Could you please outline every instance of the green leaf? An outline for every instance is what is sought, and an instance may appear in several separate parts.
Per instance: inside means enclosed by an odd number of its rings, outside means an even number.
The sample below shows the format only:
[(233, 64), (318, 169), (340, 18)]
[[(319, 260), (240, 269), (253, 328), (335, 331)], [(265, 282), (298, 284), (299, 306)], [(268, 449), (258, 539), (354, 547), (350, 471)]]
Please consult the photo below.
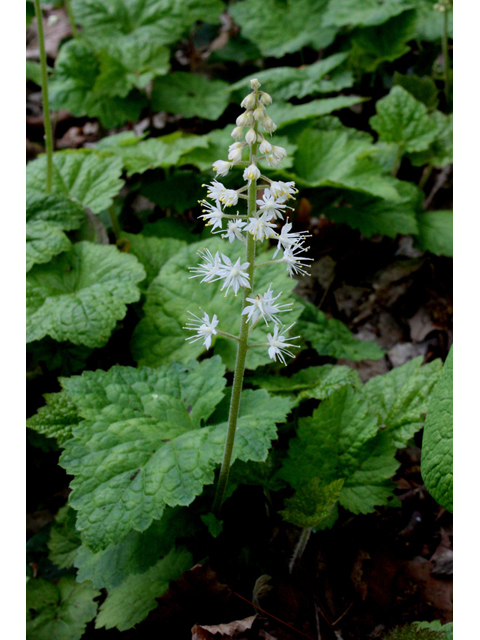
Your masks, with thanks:
[(377, 114), (370, 119), (370, 125), (379, 135), (381, 141), (396, 144), (407, 152), (421, 151), (427, 149), (438, 134), (438, 126), (429, 116), (425, 105), (417, 100), (402, 87), (397, 85), (393, 87), (388, 95), (377, 102), (376, 106)]
[(319, 355), (337, 358), (343, 358), (354, 361), (365, 359), (377, 360), (383, 357), (383, 350), (375, 343), (358, 340), (343, 323), (335, 319), (328, 319), (326, 315), (311, 303), (298, 299), (304, 307), (296, 326), (298, 333), (316, 350)]
[(310, 46), (315, 49), (323, 49), (332, 43), (338, 30), (336, 26), (325, 24), (324, 17), (329, 0), (245, 0), (229, 6), (229, 11), (236, 23), (241, 26), (243, 36), (256, 43), (264, 56), (281, 57), (287, 53), (293, 53), (306, 46)]
[(160, 597), (168, 590), (170, 582), (177, 579), (192, 566), (193, 562), (191, 554), (183, 548), (173, 550), (145, 573), (131, 576), (119, 587), (109, 593), (107, 598), (100, 608), (95, 624), (96, 629), (104, 627), (108, 629), (116, 626), (121, 632), (129, 629), (147, 617), (148, 613), (158, 606), (156, 599)]
[(26, 79), (32, 81), (40, 87), (42, 86), (42, 73), (40, 64), (26, 59)]
[(64, 392), (57, 393), (43, 394), (47, 404), (39, 409), (35, 415), (26, 420), (27, 427), (48, 437), (56, 438), (59, 445), (63, 445), (72, 435), (72, 429), (80, 420), (77, 409), (75, 405)]
[(333, 0), (329, 4), (324, 17), (324, 22), (325, 26), (334, 26), (338, 28), (345, 26), (373, 26), (385, 23), (389, 19), (404, 12), (412, 7), (410, 0), (384, 0), (380, 2), (377, 0), (364, 0), (360, 3), (355, 0)]
[(423, 437), (422, 448), (421, 471), (425, 484), (429, 492), (438, 503), (449, 511), (453, 512), (453, 347), (448, 355), (438, 381), (433, 390), (430, 399)]
[(374, 72), (381, 63), (394, 61), (409, 52), (410, 48), (406, 43), (414, 38), (416, 15), (414, 11), (406, 11), (379, 25), (359, 30), (352, 38), (352, 48), (349, 58), (353, 65), (363, 72)]
[(161, 520), (154, 520), (145, 532), (130, 531), (119, 543), (109, 545), (106, 549), (93, 553), (83, 546), (78, 550), (75, 559), (75, 565), (78, 569), (77, 581), (91, 580), (95, 588), (105, 588), (109, 591), (118, 587), (126, 581), (132, 575), (143, 574), (157, 563), (158, 559), (168, 554), (178, 538), (188, 536), (196, 531), (188, 509), (180, 507), (171, 508), (167, 506)]
[(346, 223), (351, 227), (359, 230), (365, 237), (369, 238), (375, 234), (381, 234), (394, 238), (399, 234), (405, 235), (418, 233), (418, 228), (416, 214), (416, 192), (420, 193), (412, 183), (400, 183), (397, 190), (402, 197), (400, 201), (393, 201), (372, 197), (361, 193), (351, 192), (344, 192), (340, 201), (325, 208), (324, 215), (338, 223)]
[[(168, 52), (159, 46), (140, 42), (133, 43), (129, 46), (115, 47), (111, 45), (112, 53), (104, 49), (97, 52), (89, 41), (75, 38), (62, 47), (56, 61), (55, 71), (49, 83), (49, 93), (53, 109), (67, 109), (74, 115), (80, 117), (86, 115), (99, 118), (103, 126), (109, 128), (121, 125), (126, 121), (134, 121), (138, 119), (142, 110), (147, 104), (147, 98), (137, 91), (132, 91), (134, 87), (141, 86), (157, 73), (166, 73), (168, 69)], [(150, 54), (152, 59), (147, 59)]]
[[(353, 76), (350, 71), (345, 74), (338, 74), (338, 79), (335, 84), (335, 75), (326, 80), (325, 76), (330, 76), (330, 72), (338, 67), (347, 57), (348, 53), (337, 53), (310, 65), (303, 65), (299, 67), (276, 67), (257, 72), (246, 77), (230, 86), (230, 90), (240, 93), (250, 92), (250, 80), (256, 78), (267, 90), (272, 96), (275, 103), (288, 100), (293, 97), (300, 99), (318, 93), (326, 93), (352, 86), (353, 82)], [(340, 85), (337, 83), (341, 77)]]
[(453, 256), (453, 211), (449, 210), (437, 210), (435, 211), (427, 211), (417, 215), (417, 219), (419, 231), (416, 239), (419, 246), (422, 251), (429, 251), (436, 255)]
[(60, 229), (67, 231), (79, 228), (85, 216), (84, 208), (79, 204), (61, 194), (46, 194), (40, 191), (36, 191), (32, 189), (28, 189), (26, 196), (26, 217), (27, 223), (41, 221), (55, 224)]
[(172, 238), (166, 238), (148, 237), (141, 234), (134, 234), (122, 233), (121, 238), (128, 242), (128, 252), (136, 256), (145, 269), (147, 276), (145, 283), (148, 286), (154, 278), (158, 275), (161, 268), (170, 258), (178, 253), (187, 243), (184, 241)]
[[(417, 16), (416, 33), (415, 39), (433, 42), (441, 40), (443, 33), (444, 16), (442, 12), (434, 9), (435, 4), (437, 4), (437, 0), (409, 0), (416, 9)], [(450, 11), (447, 20), (447, 32), (449, 37), (453, 38), (453, 18), (452, 11)]]
[(290, 377), (283, 376), (261, 375), (257, 374), (247, 380), (254, 386), (263, 388), (274, 394), (284, 393), (294, 396), (296, 406), (303, 400), (312, 398), (320, 400), (326, 399), (335, 391), (345, 385), (358, 386), (359, 382), (358, 373), (349, 367), (337, 365), (324, 365), (303, 369)]
[(274, 103), (268, 109), (268, 114), (278, 125), (278, 130), (299, 121), (320, 117), (364, 101), (368, 99), (357, 96), (339, 96), (337, 97), (313, 100), (307, 103), (299, 105), (293, 105), (289, 103)]
[[(208, 147), (208, 141), (207, 136), (186, 135), (179, 131), (165, 136), (141, 141), (135, 144), (123, 144), (112, 147), (103, 147), (99, 150), (101, 155), (113, 155), (118, 156), (117, 161), (122, 161), (127, 171), (128, 176), (138, 173), (142, 173), (148, 170), (158, 168), (166, 168), (177, 165), (181, 156), (199, 147)], [(113, 160), (108, 157), (109, 162)]]
[(213, 513), (207, 513), (207, 514), (200, 516), (202, 521), (207, 527), (209, 532), (212, 537), (217, 538), (223, 530), (223, 522), (216, 517)]
[(295, 155), (294, 168), (295, 173), (298, 178), (294, 177), (300, 186), (311, 187), (333, 186), (359, 191), (390, 200), (398, 200), (400, 197), (395, 187), (397, 181), (383, 174), (382, 169), (368, 156), (376, 151), (370, 139), (365, 136), (358, 137), (345, 128), (321, 131), (312, 128), (304, 130), (297, 139), (298, 150)]
[(395, 369), (386, 374), (373, 377), (363, 386), (363, 395), (371, 404), (372, 413), (377, 415), (379, 425), (383, 426), (385, 433), (390, 435), (394, 444), (398, 448), (405, 447), (412, 436), (422, 428), (432, 389), (438, 378), (441, 368), (441, 360), (436, 360), (422, 367), (423, 356), (420, 356)]
[[(142, 183), (140, 189), (140, 194), (144, 196), (159, 206), (164, 209), (172, 209), (174, 212), (181, 213), (198, 206), (199, 193), (201, 193), (202, 177), (196, 171), (190, 170), (177, 170), (164, 176), (157, 175), (158, 172), (150, 172), (142, 177)], [(192, 241), (196, 239), (189, 231)], [(190, 223), (190, 230), (193, 228)]]
[[(86, 372), (81, 376), (62, 380), (62, 384), (86, 420), (75, 429), (73, 438), (66, 445), (61, 464), (74, 479), (69, 504), (78, 511), (77, 525), (84, 543), (91, 551), (96, 552), (118, 542), (132, 530), (145, 531), (153, 521), (161, 518), (166, 506), (188, 505), (202, 492), (203, 486), (214, 482), (214, 468), (222, 459), (227, 423), (202, 427), (223, 395), (224, 367), (219, 357), (199, 362), (192, 361), (187, 365), (174, 364), (159, 369), (115, 367), (109, 371)], [(233, 457), (245, 460), (264, 460), (276, 431), (275, 423), (283, 421), (291, 406), (289, 400), (270, 397), (265, 390), (243, 392)]]
[(279, 512), (282, 516), (284, 520), (302, 528), (314, 528), (318, 526), (323, 519), (329, 516), (332, 508), (338, 500), (344, 481), (343, 479), (335, 480), (330, 484), (318, 487), (318, 479), (312, 479), (305, 485), (299, 488), (295, 493), (293, 497), (289, 498), (285, 501), (285, 509)]
[(420, 77), (414, 74), (403, 75), (395, 71), (393, 75), (393, 85), (402, 87), (412, 95), (417, 100), (423, 103), (429, 110), (433, 110), (437, 108), (439, 100), (438, 97), (438, 90), (433, 79), (429, 76)]
[(75, 528), (76, 516), (75, 511), (67, 505), (59, 510), (55, 518), (55, 521), (50, 530), (50, 537), (48, 541), (49, 559), (60, 568), (68, 568), (72, 567), (76, 553), (81, 545), (81, 540)]
[(58, 341), (69, 341), (73, 343), (93, 347), (103, 346), (109, 338), (118, 320), (122, 319), (127, 311), (126, 304), (137, 301), (140, 297), (140, 291), (137, 284), (146, 277), (143, 267), (134, 256), (120, 253), (116, 247), (92, 244), (88, 242), (81, 242), (72, 246), (71, 250), (63, 253), (44, 265), (35, 265), (30, 271), (27, 277), (27, 342), (38, 340), (48, 335)]
[[(165, 264), (149, 288), (144, 308), (145, 316), (135, 328), (131, 346), (134, 357), (141, 365), (156, 366), (173, 361), (185, 362), (200, 355), (205, 349), (200, 341), (193, 343), (186, 342), (189, 333), (183, 328), (189, 317), (188, 310), (198, 315), (200, 306), (209, 314), (217, 313), (219, 321), (218, 329), (231, 333), (239, 332), (242, 303), (241, 296), (232, 297), (226, 306), (221, 282), (209, 283), (200, 283), (195, 279), (190, 278), (189, 266), (195, 266), (199, 261), (198, 250), (208, 248), (214, 256), (216, 251), (221, 251), (235, 261), (239, 255), (239, 246), (217, 238), (211, 238), (202, 242), (189, 245), (180, 251)], [(271, 283), (274, 293), (282, 292), (282, 303), (293, 301), (290, 294), (297, 283), (275, 264), (259, 269), (255, 276), (254, 293), (264, 293)], [(230, 370), (234, 369), (237, 345), (227, 338), (214, 337), (215, 352), (221, 354), (224, 362)], [(247, 369), (271, 362), (266, 349), (250, 349), (247, 358)], [(259, 323), (252, 336), (255, 342), (268, 342), (267, 335), (272, 330), (263, 323)], [(302, 311), (297, 304), (288, 314), (288, 323), (295, 321)], [(273, 254), (273, 249), (264, 255), (264, 261), (268, 261)]]
[(424, 151), (409, 154), (409, 160), (415, 166), (422, 166), (426, 164), (431, 164), (436, 167), (442, 167), (453, 162), (453, 118), (452, 114), (447, 115), (437, 110), (430, 114), (431, 120), (437, 124), (437, 135), (429, 147)]
[(56, 585), (39, 578), (30, 580), (27, 584), (27, 640), (79, 640), (84, 633), (87, 623), (95, 617), (97, 609), (97, 603), (93, 600), (101, 593), (92, 589), (91, 583), (77, 584), (74, 576), (61, 576)]
[(411, 623), (419, 629), (428, 629), (434, 631), (440, 631), (444, 634), (436, 637), (440, 637), (440, 640), (453, 640), (453, 623), (442, 624), (439, 620), (435, 620), (431, 622), (417, 622)]
[[(91, 153), (71, 151), (59, 151), (53, 154), (53, 181), (52, 190), (56, 195), (70, 198), (97, 213), (109, 208), (113, 202), (113, 198), (118, 194), (124, 183), (120, 178), (122, 170), (121, 159), (103, 158)], [(28, 191), (44, 192), (46, 181), (46, 155), (27, 163), (26, 182)]]
[(399, 464), (395, 459), (396, 448), (383, 433), (378, 433), (379, 427), (375, 415), (371, 415), (370, 405), (360, 392), (355, 392), (351, 387), (345, 386), (336, 391), (315, 410), (312, 417), (300, 419), (296, 438), (291, 440), (287, 458), (279, 475), (298, 490), (313, 480), (319, 480), (321, 487), (328, 485), (335, 480), (345, 479), (339, 498), (340, 504), (354, 513), (370, 513), (376, 506), (388, 504), (393, 497), (394, 484), (389, 481)]
[(201, 21), (218, 24), (219, 18), (224, 9), (223, 3), (218, 0), (164, 0), (160, 2), (156, 0), (132, 0), (113, 3), (109, 0), (72, 0), (72, 7), (76, 20), (85, 30), (89, 37), (102, 43), (109, 40), (125, 41), (125, 36), (130, 37), (134, 36), (146, 42), (151, 41), (161, 45), (172, 44), (178, 40), (188, 28), (194, 25), (196, 21)]
[(52, 257), (70, 249), (71, 245), (70, 241), (61, 229), (53, 223), (43, 221), (27, 222), (26, 229), (26, 271), (28, 272), (34, 264), (46, 263), (50, 261)]
[(166, 112), (180, 114), (187, 118), (196, 116), (210, 120), (217, 120), (222, 114), (229, 103), (230, 89), (228, 84), (220, 80), (213, 80), (197, 74), (185, 72), (173, 72), (162, 78), (156, 78), (152, 93), (152, 109)]

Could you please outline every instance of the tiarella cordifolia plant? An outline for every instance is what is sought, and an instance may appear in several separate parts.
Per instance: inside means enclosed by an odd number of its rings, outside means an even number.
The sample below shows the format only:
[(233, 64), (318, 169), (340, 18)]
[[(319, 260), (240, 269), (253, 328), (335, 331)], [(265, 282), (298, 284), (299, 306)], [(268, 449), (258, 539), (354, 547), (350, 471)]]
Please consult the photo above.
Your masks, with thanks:
[[(282, 304), (278, 302), (282, 292), (275, 292), (269, 287), (267, 291), (254, 292), (254, 273), (256, 268), (272, 264), (283, 264), (291, 277), (295, 274), (306, 275), (309, 258), (304, 255), (307, 232), (291, 232), (292, 225), (286, 216), (291, 207), (286, 204), (297, 192), (294, 182), (273, 181), (261, 173), (259, 163), (263, 161), (271, 167), (278, 167), (286, 155), (284, 147), (272, 145), (264, 135), (274, 133), (276, 125), (265, 111), (272, 101), (271, 96), (260, 89), (259, 81), (254, 78), (251, 82), (251, 91), (240, 104), (246, 110), (237, 119), (231, 135), (236, 141), (229, 148), (228, 161), (218, 160), (212, 164), (217, 176), (226, 176), (233, 167), (244, 167), (243, 178), (247, 184), (236, 190), (228, 189), (216, 179), (207, 188), (207, 197), (216, 204), (203, 200), (203, 218), (212, 228), (212, 233), (221, 233), (222, 237), (243, 246), (245, 258), (240, 257), (233, 263), (229, 257), (219, 252), (213, 256), (209, 250), (201, 251), (202, 262), (191, 269), (192, 278), (201, 277), (202, 284), (222, 280), (226, 297), (231, 288), (236, 297), (240, 288), (243, 292), (240, 334), (236, 336), (218, 329), (220, 322), (215, 312), (212, 318), (202, 308), (202, 317), (193, 314), (185, 329), (195, 332), (187, 340), (194, 342), (203, 338), (206, 349), (210, 348), (213, 335), (220, 335), (237, 341), (238, 345), (229, 416), (229, 424), (214, 506), (216, 512), (220, 509), (227, 484), (240, 402), (247, 351), (253, 348), (265, 348), (273, 361), (278, 360), (286, 364), (285, 356), (294, 357), (290, 349), (298, 346), (291, 342), (300, 336), (286, 337), (293, 324), (286, 326), (280, 319), (280, 314), (290, 311), (293, 303)], [(277, 247), (272, 260), (255, 264), (256, 243), (271, 240), (277, 241)], [(254, 343), (249, 339), (258, 322), (273, 323), (272, 333), (267, 333), (268, 343)], [(247, 200), (247, 213), (226, 213), (225, 209), (236, 205), (240, 200)], [(244, 151), (248, 151), (248, 161), (243, 159)], [(281, 250), (284, 256), (275, 258)]]

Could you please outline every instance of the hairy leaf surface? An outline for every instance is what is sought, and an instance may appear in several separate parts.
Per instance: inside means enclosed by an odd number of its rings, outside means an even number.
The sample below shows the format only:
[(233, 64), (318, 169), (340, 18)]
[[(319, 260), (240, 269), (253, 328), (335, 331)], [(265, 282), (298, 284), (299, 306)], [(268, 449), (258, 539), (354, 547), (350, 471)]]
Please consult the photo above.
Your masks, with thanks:
[(161, 268), (170, 258), (178, 253), (187, 243), (184, 241), (173, 238), (164, 238), (150, 237), (139, 234), (131, 234), (123, 232), (121, 237), (128, 241), (128, 252), (136, 256), (144, 267), (147, 275), (144, 284), (148, 286), (159, 273)]
[(40, 408), (35, 415), (27, 419), (26, 426), (48, 437), (56, 438), (59, 445), (63, 445), (63, 443), (71, 437), (72, 429), (80, 420), (76, 406), (64, 391), (57, 393), (50, 393), (43, 396), (46, 401), (46, 405)]
[(50, 537), (48, 541), (49, 559), (60, 568), (68, 568), (72, 567), (75, 557), (81, 544), (81, 540), (76, 530), (75, 524), (76, 520), (76, 512), (70, 507), (67, 504), (58, 511), (55, 521), (50, 530)]

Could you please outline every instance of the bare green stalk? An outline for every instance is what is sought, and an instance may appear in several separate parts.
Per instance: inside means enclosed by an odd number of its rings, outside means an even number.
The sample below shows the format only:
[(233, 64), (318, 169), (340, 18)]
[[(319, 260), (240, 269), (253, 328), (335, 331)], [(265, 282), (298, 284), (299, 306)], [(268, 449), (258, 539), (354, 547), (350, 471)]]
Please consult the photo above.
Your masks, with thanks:
[(53, 164), (53, 139), (52, 135), (48, 94), (48, 86), (47, 63), (45, 47), (41, 7), (40, 0), (34, 0), (35, 11), (37, 22), (38, 38), (39, 42), (40, 60), (42, 79), (42, 90), (43, 112), (45, 139), (45, 148), (47, 156), (46, 189), (46, 193), (50, 193), (52, 188)]
[(64, 0), (64, 4), (70, 25), (72, 33), (75, 38), (79, 36), (75, 21), (74, 15), (71, 6), (70, 0)]
[[(227, 485), (237, 425), (244, 374), (246, 357), (248, 350), (248, 343), (249, 327), (246, 315), (241, 315), (241, 326), (238, 344), (231, 399), (227, 433), (223, 457), (212, 510), (214, 514), (219, 515)], [(249, 263), (248, 272), (250, 285), (250, 289), (245, 288), (243, 292), (243, 301), (242, 310), (248, 305), (247, 298), (253, 289), (255, 250), (255, 240), (252, 234), (248, 233), (246, 247), (246, 259)], [(253, 216), (256, 206), (256, 181), (252, 180), (248, 189), (248, 217)], [(250, 165), (256, 154), (257, 144), (251, 146), (250, 159)]]

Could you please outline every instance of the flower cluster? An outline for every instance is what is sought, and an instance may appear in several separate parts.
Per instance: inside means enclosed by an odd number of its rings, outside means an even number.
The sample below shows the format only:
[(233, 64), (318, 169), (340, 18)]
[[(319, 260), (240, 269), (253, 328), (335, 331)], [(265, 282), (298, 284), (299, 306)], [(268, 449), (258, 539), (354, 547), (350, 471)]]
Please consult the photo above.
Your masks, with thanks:
[[(275, 295), (270, 285), (266, 292), (254, 294), (252, 288), (254, 269), (267, 264), (283, 264), (290, 277), (306, 274), (310, 259), (304, 255), (308, 248), (305, 243), (309, 234), (305, 231), (292, 231), (293, 226), (288, 217), (288, 212), (294, 210), (289, 204), (297, 192), (294, 182), (274, 181), (262, 174), (259, 163), (263, 161), (270, 167), (277, 168), (288, 153), (284, 148), (273, 144), (267, 139), (278, 127), (267, 114), (266, 109), (272, 102), (270, 95), (260, 89), (260, 83), (255, 79), (251, 81), (252, 91), (241, 102), (244, 111), (237, 119), (231, 135), (234, 141), (229, 147), (227, 160), (218, 160), (212, 164), (217, 177), (225, 176), (236, 166), (243, 167), (243, 178), (246, 184), (237, 190), (227, 188), (216, 179), (206, 186), (208, 200), (202, 200), (202, 219), (211, 227), (213, 233), (219, 233), (231, 243), (246, 245), (246, 259), (239, 258), (234, 262), (220, 251), (213, 256), (209, 249), (199, 252), (203, 262), (190, 269), (192, 278), (200, 277), (202, 282), (223, 281), (222, 289), (226, 295), (231, 288), (236, 296), (241, 288), (244, 293), (242, 315), (244, 324), (248, 326), (247, 337), (260, 320), (275, 323), (273, 334), (267, 334), (268, 343), (248, 344), (246, 348), (267, 347), (270, 358), (285, 363), (285, 355), (294, 355), (287, 349), (296, 346), (287, 342), (285, 335), (293, 325), (286, 328), (280, 321), (279, 314), (290, 311), (293, 303), (281, 304), (277, 302), (282, 292)], [(215, 314), (211, 322), (206, 312), (202, 318), (192, 315), (193, 319), (187, 323), (186, 329), (196, 333), (186, 339), (194, 342), (203, 338), (206, 349), (210, 347), (212, 336), (219, 334), (241, 341), (241, 339), (216, 329), (219, 322)], [(255, 242), (271, 241), (277, 245), (271, 261), (254, 265)], [(248, 202), (248, 214), (233, 213), (227, 209), (238, 204), (242, 199)], [(248, 151), (248, 160), (243, 160), (244, 151)]]

